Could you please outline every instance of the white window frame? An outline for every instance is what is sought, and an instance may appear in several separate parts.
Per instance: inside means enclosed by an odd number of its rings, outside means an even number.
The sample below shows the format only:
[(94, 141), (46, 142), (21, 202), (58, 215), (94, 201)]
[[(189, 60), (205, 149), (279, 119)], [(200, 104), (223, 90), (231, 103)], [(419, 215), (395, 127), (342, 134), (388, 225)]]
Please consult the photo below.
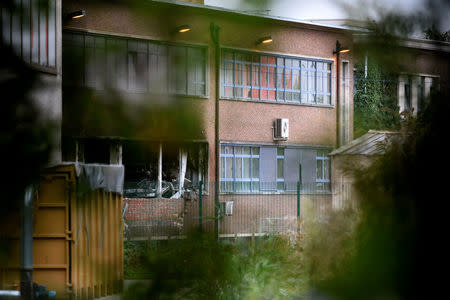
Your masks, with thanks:
[[(249, 193), (253, 192), (260, 191), (260, 166), (261, 162), (260, 157), (260, 146), (254, 145), (243, 145), (225, 144), (221, 144), (220, 160), (222, 163), (222, 157), (224, 163), (220, 164), (220, 183), (221, 192), (244, 193)], [(242, 166), (244, 165), (243, 158), (250, 158), (250, 178), (245, 177), (242, 172), (241, 177), (236, 177), (236, 160), (240, 158)], [(253, 167), (253, 159), (258, 159), (258, 177), (252, 177)], [(232, 158), (232, 172), (231, 177), (227, 177), (227, 158)], [(222, 150), (225, 147), (232, 147), (232, 153), (223, 153)], [(250, 183), (250, 190), (244, 190), (243, 188), (243, 183)], [(250, 154), (243, 154), (244, 147), (250, 147)], [(230, 190), (226, 188), (228, 182), (232, 182), (232, 189)], [(242, 149), (241, 153), (237, 154), (236, 148), (238, 147)], [(258, 154), (253, 154), (253, 148), (258, 149)], [(242, 189), (238, 190), (237, 188), (237, 184), (242, 184)], [(254, 188), (254, 182), (257, 187), (258, 188)], [(221, 176), (223, 172), (224, 176)]]
[[(221, 62), (220, 97), (223, 99), (246, 100), (251, 100), (261, 102), (271, 102), (295, 104), (304, 104), (318, 106), (325, 106), (329, 107), (333, 106), (333, 61), (325, 59), (311, 58), (264, 53), (239, 50), (227, 48), (221, 48)], [(236, 65), (251, 65), (250, 76), (250, 85), (236, 84)], [(267, 86), (261, 86), (261, 67), (271, 68), (275, 68), (274, 88)], [(286, 70), (298, 71), (299, 89), (290, 88), (286, 88)], [(311, 91), (302, 87), (302, 72), (312, 72), (314, 77), (314, 89)], [(327, 74), (327, 77), (322, 78), (323, 82), (328, 82), (328, 92), (318, 91), (318, 74)], [(265, 99), (261, 97), (261, 90), (275, 91), (275, 99)], [(253, 65), (259, 65), (258, 72), (258, 86), (253, 86)], [(227, 83), (227, 63), (233, 65), (232, 76), (232, 83)], [(262, 63), (262, 57), (271, 57), (276, 59), (274, 64)], [(249, 90), (251, 97), (246, 97), (243, 95), (237, 95), (237, 91), (246, 89)], [(285, 65), (287, 60), (298, 61), (299, 67)], [(318, 102), (318, 95), (322, 95), (328, 97), (329, 101)], [(252, 56), (250, 61), (243, 61), (238, 59), (242, 55)], [(317, 69), (317, 63), (322, 63), (327, 66), (325, 70)], [(278, 87), (278, 73), (282, 74), (282, 87)], [(307, 99), (306, 101), (302, 100), (304, 96), (313, 94), (313, 101)], [(225, 88), (232, 88), (232, 95), (225, 95)], [(253, 97), (253, 90), (258, 90), (258, 97)], [(225, 58), (226, 53), (231, 54), (233, 58), (229, 59)], [(293, 93), (298, 94), (298, 100), (293, 100)], [(286, 93), (291, 93), (291, 99), (286, 99)], [(259, 62), (254, 63), (255, 57), (259, 57)], [(315, 67), (310, 69), (309, 63), (313, 63)], [(244, 78), (244, 68), (242, 68), (241, 77)], [(294, 71), (290, 75), (292, 85)], [(303, 61), (307, 63), (306, 67), (302, 66)], [(279, 59), (283, 61), (283, 64), (278, 64)], [(268, 74), (266, 82), (268, 85), (269, 79)]]

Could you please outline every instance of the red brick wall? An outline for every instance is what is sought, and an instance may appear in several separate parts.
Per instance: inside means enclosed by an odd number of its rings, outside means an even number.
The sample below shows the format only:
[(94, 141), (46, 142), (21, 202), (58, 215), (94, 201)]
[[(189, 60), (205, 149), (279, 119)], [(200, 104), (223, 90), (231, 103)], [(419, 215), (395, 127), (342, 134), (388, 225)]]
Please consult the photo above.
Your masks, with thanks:
[[(316, 26), (240, 15), (224, 12), (159, 4), (158, 8), (150, 5), (148, 10), (143, 9), (137, 12), (120, 5), (96, 6), (87, 2), (65, 0), (63, 5), (66, 12), (82, 8), (87, 10), (87, 17), (74, 21), (69, 21), (66, 27), (114, 33), (166, 41), (203, 44), (209, 46), (209, 92), (206, 98), (186, 100), (192, 102), (203, 115), (202, 123), (203, 133), (209, 143), (208, 164), (209, 181), (214, 181), (215, 158), (214, 129), (215, 101), (215, 76), (214, 49), (210, 36), (210, 23), (213, 22), (221, 27), (221, 46), (270, 53), (335, 60), (335, 56), (332, 53), (338, 39), (342, 44), (351, 47), (351, 39), (344, 31)], [(299, 145), (334, 146), (336, 142), (336, 107), (314, 107), (303, 105), (294, 105), (228, 100), (220, 100), (220, 141), (226, 141), (260, 143), (273, 143), (271, 126), (276, 118), (290, 118), (290, 139), (282, 144)], [(188, 23), (193, 30), (185, 34), (174, 34), (174, 27)], [(258, 45), (254, 44), (261, 36), (271, 35), (274, 39), (273, 43), (266, 45)], [(349, 70), (353, 70), (353, 63), (351, 54), (342, 54), (341, 58), (350, 60)], [(332, 103), (336, 102), (336, 83), (332, 79)], [(349, 106), (352, 111), (353, 103), (351, 99)], [(336, 72), (334, 62), (333, 79)], [(350, 72), (350, 82), (352, 82), (352, 72)]]

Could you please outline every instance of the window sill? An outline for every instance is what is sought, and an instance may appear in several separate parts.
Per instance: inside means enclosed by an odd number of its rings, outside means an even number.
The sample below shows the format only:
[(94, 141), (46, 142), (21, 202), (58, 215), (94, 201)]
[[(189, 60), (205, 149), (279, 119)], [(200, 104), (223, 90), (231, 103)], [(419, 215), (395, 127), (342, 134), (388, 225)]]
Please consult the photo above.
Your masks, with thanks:
[[(222, 192), (221, 190), (220, 195), (242, 195), (242, 196), (246, 195), (250, 196), (263, 195), (297, 195), (297, 191), (267, 191), (247, 192)], [(320, 195), (332, 195), (332, 191), (302, 191), (301, 190), (300, 195), (315, 195), (313, 196)]]
[(228, 101), (232, 101), (249, 102), (254, 103), (273, 104), (290, 105), (299, 106), (316, 107), (333, 109), (334, 105), (323, 104), (303, 103), (288, 101), (283, 101), (285, 102), (280, 101), (270, 100), (256, 100), (252, 99), (234, 98), (229, 98), (221, 97), (218, 99)]
[(63, 87), (72, 88), (80, 88), (93, 91), (100, 93), (103, 93), (113, 91), (118, 93), (122, 95), (145, 95), (153, 97), (157, 97), (163, 95), (163, 96), (174, 97), (186, 98), (195, 99), (200, 99), (207, 100), (209, 99), (209, 95), (201, 96), (203, 95), (188, 95), (180, 94), (166, 93), (168, 94), (163, 93), (157, 94), (159, 93), (155, 93), (144, 91), (132, 91), (120, 89), (102, 88), (97, 88), (84, 85), (82, 85), (74, 83), (69, 83), (63, 82)]
[(34, 70), (38, 72), (54, 75), (58, 75), (57, 68), (55, 67), (46, 67), (34, 64), (29, 64), (30, 67)]

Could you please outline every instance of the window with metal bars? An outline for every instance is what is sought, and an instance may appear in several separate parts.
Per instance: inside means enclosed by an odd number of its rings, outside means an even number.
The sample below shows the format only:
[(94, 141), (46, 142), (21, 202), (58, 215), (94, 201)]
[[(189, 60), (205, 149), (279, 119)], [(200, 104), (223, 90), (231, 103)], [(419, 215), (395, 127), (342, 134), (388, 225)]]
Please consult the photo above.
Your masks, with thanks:
[(244, 99), (266, 101), (270, 101), (324, 105), (332, 105), (331, 88), (332, 62), (325, 60), (300, 58), (296, 57), (268, 55), (263, 54), (238, 51), (227, 49), (222, 49), (221, 59), (221, 97), (232, 99)]
[[(165, 43), (139, 39), (118, 37), (80, 32), (66, 31), (63, 35), (63, 62), (65, 69), (71, 72), (77, 70), (78, 74), (66, 74), (64, 84), (72, 84), (86, 86), (98, 89), (102, 89), (106, 87), (136, 93), (166, 93), (193, 96), (206, 96), (207, 92), (206, 75), (206, 47)], [(81, 62), (81, 67), (74, 65)]]
[(1, 30), (0, 35), (4, 44), (11, 47), (17, 55), (21, 57), (26, 63), (54, 71), (56, 68), (56, 51), (57, 47), (56, 36), (56, 0), (50, 0), (44, 1), (40, 0), (16, 0), (12, 9), (4, 7), (0, 7), (0, 26)]
[(324, 150), (317, 150), (316, 161), (316, 185), (317, 191), (329, 191), (331, 190), (330, 181), (330, 159), (328, 155), (327, 157), (328, 151)]
[(285, 161), (284, 148), (277, 148), (277, 190), (280, 191), (284, 191), (285, 189), (285, 182), (284, 167)]
[(243, 146), (221, 145), (221, 155), (220, 153), (221, 163), (220, 186), (222, 192), (246, 192), (259, 191), (260, 171), (260, 148), (253, 146)]

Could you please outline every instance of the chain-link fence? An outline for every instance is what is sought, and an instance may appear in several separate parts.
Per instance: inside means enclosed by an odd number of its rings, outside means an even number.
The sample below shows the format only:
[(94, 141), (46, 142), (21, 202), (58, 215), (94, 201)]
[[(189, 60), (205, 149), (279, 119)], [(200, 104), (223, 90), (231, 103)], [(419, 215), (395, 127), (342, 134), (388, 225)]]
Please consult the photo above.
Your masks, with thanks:
[[(278, 183), (239, 184), (239, 190), (232, 192), (220, 192), (217, 206), (214, 192), (215, 183), (204, 184), (200, 186), (192, 187), (181, 194), (174, 192), (171, 198), (156, 197), (156, 193), (143, 191), (140, 194), (125, 196), (124, 203), (125, 238), (129, 240), (155, 240), (175, 238), (182, 238), (193, 230), (201, 230), (205, 232), (213, 232), (217, 225), (219, 237), (249, 236), (294, 231), (299, 229), (299, 220), (308, 217), (326, 221), (327, 212), (333, 209), (340, 209), (353, 201), (349, 201), (352, 192), (351, 184), (341, 183), (333, 186), (329, 183)], [(244, 189), (249, 186), (249, 190)]]

